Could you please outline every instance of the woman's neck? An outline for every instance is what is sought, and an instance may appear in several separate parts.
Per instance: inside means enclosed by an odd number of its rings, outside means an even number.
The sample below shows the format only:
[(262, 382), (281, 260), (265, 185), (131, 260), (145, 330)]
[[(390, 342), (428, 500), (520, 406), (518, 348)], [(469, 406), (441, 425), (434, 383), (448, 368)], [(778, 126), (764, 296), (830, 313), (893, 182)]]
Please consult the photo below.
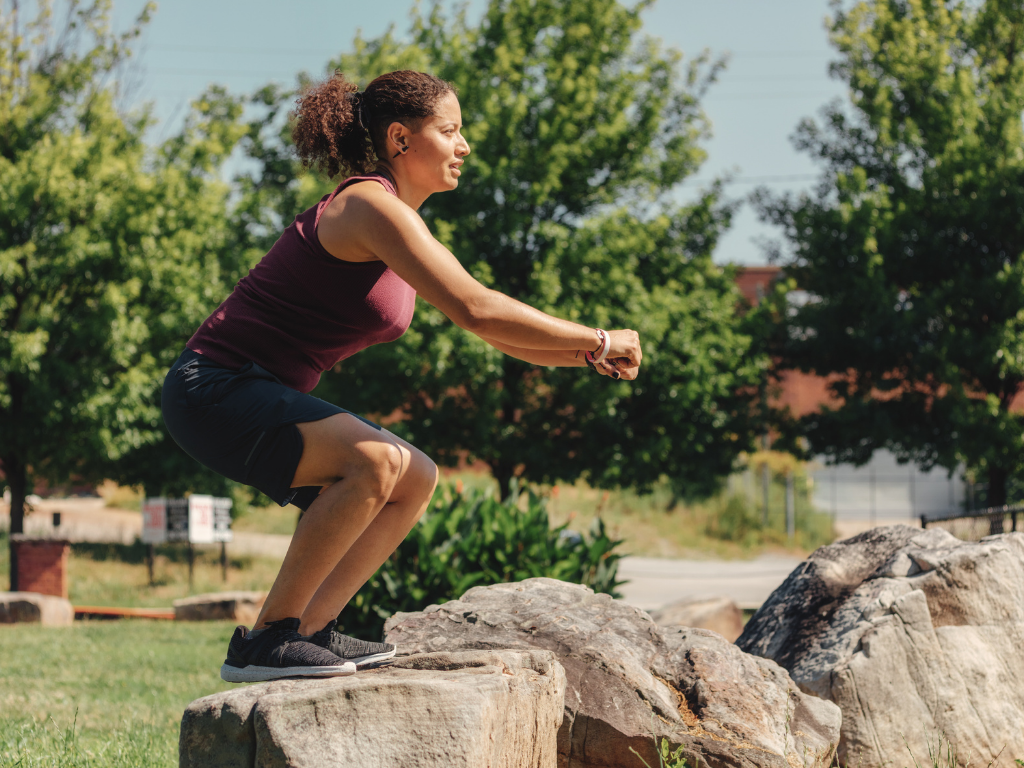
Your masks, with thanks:
[(379, 160), (375, 167), (375, 172), (385, 175), (395, 187), (398, 197), (416, 211), (432, 193), (419, 190), (405, 174), (385, 160)]

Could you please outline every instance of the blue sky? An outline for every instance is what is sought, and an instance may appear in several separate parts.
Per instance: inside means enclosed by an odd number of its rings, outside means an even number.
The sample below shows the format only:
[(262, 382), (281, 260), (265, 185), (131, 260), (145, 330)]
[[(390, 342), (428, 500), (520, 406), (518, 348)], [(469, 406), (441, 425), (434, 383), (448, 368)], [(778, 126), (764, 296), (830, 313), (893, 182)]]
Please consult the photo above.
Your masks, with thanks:
[[(776, 190), (797, 190), (811, 186), (816, 169), (808, 157), (794, 151), (789, 139), (801, 118), (816, 116), (826, 102), (845, 93), (842, 84), (827, 77), (827, 65), (834, 57), (823, 26), (829, 10), (828, 0), (660, 0), (644, 16), (645, 31), (690, 56), (706, 48), (731, 57), (727, 68), (704, 102), (715, 136), (705, 144), (709, 158), (699, 175), (685, 184), (682, 195), (703, 181), (730, 172), (735, 179), (728, 187), (730, 197), (742, 199), (760, 182)], [(290, 84), (301, 69), (319, 75), (330, 56), (348, 48), (358, 28), (367, 37), (377, 36), (391, 24), (404, 31), (413, 0), (287, 0), (162, 0), (138, 50), (136, 99), (152, 101), (159, 121), (156, 136), (175, 130), (190, 101), (210, 83), (219, 83), (236, 92), (250, 91), (270, 80)], [(745, 205), (715, 252), (718, 262), (764, 263), (764, 255), (755, 240), (777, 235)], [(124, 27), (142, 8), (145, 0), (114, 0), (116, 24)], [(483, 0), (471, 0), (471, 12), (481, 13)]]

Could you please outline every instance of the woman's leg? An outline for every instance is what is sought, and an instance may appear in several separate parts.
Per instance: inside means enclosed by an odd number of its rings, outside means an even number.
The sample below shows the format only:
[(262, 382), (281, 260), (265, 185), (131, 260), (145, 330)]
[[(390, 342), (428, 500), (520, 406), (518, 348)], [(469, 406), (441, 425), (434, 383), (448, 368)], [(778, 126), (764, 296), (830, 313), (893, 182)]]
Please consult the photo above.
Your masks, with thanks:
[(320, 586), (302, 613), (300, 633), (307, 634), (321, 629), (336, 618), (342, 609), (374, 573), (397, 548), (426, 510), (438, 481), (437, 467), (427, 456), (410, 444), (385, 430), (384, 434), (394, 441), (403, 454), (403, 471), (387, 503), (342, 558)]
[(322, 420), (297, 425), (304, 439), (303, 454), (293, 480), (293, 487), (316, 485), (328, 486), (303, 514), (280, 571), (255, 626), (290, 616), (302, 617), (301, 634), (317, 631), (333, 619), (382, 562), (391, 554), (424, 511), (436, 484), (437, 468), (421, 451), (387, 432), (375, 429), (349, 414), (339, 414)]

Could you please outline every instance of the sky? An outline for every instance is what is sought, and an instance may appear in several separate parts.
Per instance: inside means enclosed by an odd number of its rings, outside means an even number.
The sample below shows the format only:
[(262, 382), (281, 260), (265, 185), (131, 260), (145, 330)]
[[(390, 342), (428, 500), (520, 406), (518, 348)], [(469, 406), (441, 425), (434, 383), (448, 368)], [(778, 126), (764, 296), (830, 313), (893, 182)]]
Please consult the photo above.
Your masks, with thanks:
[[(703, 104), (712, 124), (713, 137), (704, 144), (709, 158), (698, 175), (684, 182), (682, 198), (713, 178), (730, 175), (727, 192), (730, 199), (743, 200), (760, 184), (777, 191), (798, 191), (812, 186), (817, 169), (809, 157), (796, 151), (789, 140), (801, 119), (816, 116), (829, 100), (845, 95), (845, 87), (827, 75), (828, 65), (836, 56), (828, 44), (824, 21), (830, 10), (827, 0), (660, 0), (643, 15), (644, 33), (662, 38), (666, 45), (680, 49), (688, 59), (708, 48), (714, 56), (729, 55), (728, 66), (706, 97)], [(392, 23), (400, 33), (407, 29), (412, 0), (287, 0), (163, 0), (137, 47), (135, 100), (152, 102), (158, 123), (153, 137), (172, 136), (192, 100), (213, 82), (243, 94), (271, 81), (292, 85), (299, 70), (321, 75), (328, 59), (349, 47), (358, 29), (368, 38), (382, 34)], [(749, 204), (744, 204), (714, 254), (718, 263), (763, 264), (766, 258), (760, 240), (779, 237), (776, 229), (760, 222)], [(114, 0), (115, 25), (123, 29), (140, 13), (145, 0)], [(481, 15), (485, 0), (470, 0), (471, 18)]]

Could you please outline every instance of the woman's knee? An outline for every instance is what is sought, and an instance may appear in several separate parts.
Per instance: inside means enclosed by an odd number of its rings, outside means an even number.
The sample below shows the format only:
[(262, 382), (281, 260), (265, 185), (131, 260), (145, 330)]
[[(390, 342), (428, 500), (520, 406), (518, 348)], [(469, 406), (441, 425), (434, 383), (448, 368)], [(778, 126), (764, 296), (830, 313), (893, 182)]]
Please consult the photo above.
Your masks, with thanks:
[(360, 450), (361, 458), (358, 469), (350, 477), (368, 486), (373, 494), (387, 500), (392, 494), (401, 477), (405, 458), (400, 448), (390, 441), (383, 440), (364, 447)]
[(439, 474), (436, 464), (424, 454), (413, 447), (409, 453), (409, 464), (400, 483), (395, 489), (391, 501), (419, 501), (425, 504), (431, 497), (437, 485)]

